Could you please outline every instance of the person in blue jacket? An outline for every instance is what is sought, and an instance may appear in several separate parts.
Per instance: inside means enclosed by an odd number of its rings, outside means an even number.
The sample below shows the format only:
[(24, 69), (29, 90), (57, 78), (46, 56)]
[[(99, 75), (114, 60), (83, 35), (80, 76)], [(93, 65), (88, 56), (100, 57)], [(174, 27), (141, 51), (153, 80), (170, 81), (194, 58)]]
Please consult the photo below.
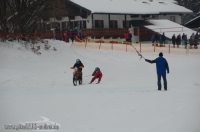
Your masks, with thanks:
[(151, 60), (145, 59), (146, 62), (152, 63), (156, 63), (157, 75), (158, 83), (157, 81), (158, 86), (158, 90), (161, 90), (162, 85), (161, 84), (161, 76), (162, 76), (164, 83), (164, 88), (166, 92), (167, 90), (167, 85), (166, 72), (166, 70), (168, 74), (169, 72), (169, 68), (167, 60), (164, 58), (163, 59), (163, 54), (161, 51), (159, 54), (159, 57), (154, 60)]
[(152, 44), (154, 44), (155, 40), (155, 38), (154, 33), (151, 37)]

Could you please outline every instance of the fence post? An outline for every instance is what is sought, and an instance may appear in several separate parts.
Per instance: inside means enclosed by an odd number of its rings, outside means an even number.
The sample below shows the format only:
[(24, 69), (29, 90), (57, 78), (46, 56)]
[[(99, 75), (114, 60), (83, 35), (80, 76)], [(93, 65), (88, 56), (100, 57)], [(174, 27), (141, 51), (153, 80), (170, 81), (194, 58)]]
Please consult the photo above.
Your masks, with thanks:
[(186, 55), (188, 55), (189, 51), (189, 46), (190, 45), (186, 44)]
[(85, 48), (86, 48), (88, 38), (86, 36)]
[(141, 41), (140, 43), (140, 54), (141, 52)]
[(110, 42), (112, 42), (111, 44), (111, 48), (113, 51), (113, 40)]
[(100, 41), (99, 50), (101, 46), (101, 40), (100, 38)]
[(126, 44), (126, 53), (127, 51), (127, 42)]

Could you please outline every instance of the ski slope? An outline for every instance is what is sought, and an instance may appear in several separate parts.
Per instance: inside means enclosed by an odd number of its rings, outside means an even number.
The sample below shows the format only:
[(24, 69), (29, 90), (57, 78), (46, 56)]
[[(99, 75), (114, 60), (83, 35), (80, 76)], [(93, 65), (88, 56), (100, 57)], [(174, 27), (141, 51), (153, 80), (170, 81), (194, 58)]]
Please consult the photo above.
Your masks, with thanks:
[[(53, 51), (52, 48), (48, 51), (44, 50), (43, 44), (37, 44), (41, 46), (41, 55), (36, 55), (29, 49), (18, 43), (0, 43), (0, 132), (16, 131), (14, 130), (6, 130), (5, 125), (11, 124), (16, 126), (28, 122), (48, 122), (48, 120), (59, 125), (59, 129), (54, 131), (63, 132), (200, 132), (200, 68), (199, 55), (182, 55), (164, 54), (164, 58), (168, 61), (170, 72), (167, 76), (168, 86), (168, 91), (157, 91), (157, 84), (156, 66), (146, 62), (135, 53), (129, 53), (106, 50), (96, 50), (80, 48), (76, 48), (69, 43), (58, 41), (49, 40), (51, 47), (56, 47), (58, 51)], [(72, 74), (73, 70), (69, 67), (74, 65), (76, 59), (80, 59), (85, 66), (83, 70), (83, 85), (73, 86), (72, 79)], [(91, 75), (95, 67), (99, 67), (103, 73), (103, 77), (100, 84), (88, 84), (92, 77)], [(143, 53), (143, 56), (148, 59), (154, 59), (158, 57), (158, 53), (147, 54)], [(19, 130), (19, 132), (30, 132), (30, 130)]]

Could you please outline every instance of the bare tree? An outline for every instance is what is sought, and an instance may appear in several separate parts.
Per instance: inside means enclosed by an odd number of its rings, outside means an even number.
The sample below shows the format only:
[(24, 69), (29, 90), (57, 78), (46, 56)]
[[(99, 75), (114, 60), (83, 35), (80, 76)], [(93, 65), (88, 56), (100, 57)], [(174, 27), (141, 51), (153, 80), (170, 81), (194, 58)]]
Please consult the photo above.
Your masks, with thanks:
[(41, 18), (44, 9), (49, 3), (49, 1), (47, 0), (2, 0), (1, 4), (0, 5), (0, 26), (2, 31), (5, 32), (9, 32), (7, 31), (14, 32), (31, 32), (37, 29), (38, 22)]

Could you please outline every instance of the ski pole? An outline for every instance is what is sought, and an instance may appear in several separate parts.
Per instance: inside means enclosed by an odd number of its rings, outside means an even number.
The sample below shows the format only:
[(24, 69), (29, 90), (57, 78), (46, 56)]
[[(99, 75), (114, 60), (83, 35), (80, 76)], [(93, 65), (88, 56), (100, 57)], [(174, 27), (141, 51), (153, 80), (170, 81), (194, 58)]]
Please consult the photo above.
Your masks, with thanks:
[(143, 54), (140, 54), (136, 48), (132, 45), (131, 45), (135, 50), (138, 54), (138, 56), (142, 57), (139, 59), (143, 58), (146, 59), (141, 55)]

